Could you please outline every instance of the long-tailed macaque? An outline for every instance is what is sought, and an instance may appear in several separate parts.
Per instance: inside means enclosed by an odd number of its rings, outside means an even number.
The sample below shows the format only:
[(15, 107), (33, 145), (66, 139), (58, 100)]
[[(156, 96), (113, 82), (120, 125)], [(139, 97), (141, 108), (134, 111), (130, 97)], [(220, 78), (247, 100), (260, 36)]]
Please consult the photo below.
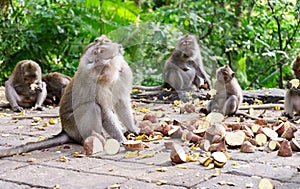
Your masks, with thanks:
[(298, 55), (291, 65), (292, 70), (296, 78), (292, 80), (287, 83), (287, 90), (285, 96), (284, 107), (284, 111), (283, 115), (288, 117), (289, 118), (294, 118), (294, 113), (296, 113), (299, 117), (300, 115), (300, 89), (299, 85), (300, 73), (300, 55)]
[(71, 78), (70, 77), (63, 74), (57, 72), (53, 72), (45, 75), (42, 77), (42, 81), (46, 83), (47, 93), (47, 97), (45, 102), (50, 103), (48, 104), (54, 105), (52, 104), (58, 105), (63, 94), (65, 88), (71, 80)]
[(47, 94), (46, 85), (42, 80), (42, 74), (40, 66), (35, 62), (31, 60), (25, 60), (18, 62), (13, 71), (9, 79), (5, 83), (5, 96), (9, 102), (10, 106), (14, 112), (21, 112), (23, 108), (29, 108), (33, 107), (37, 110), (41, 110), (41, 111), (45, 109), (42, 104), (46, 98)]
[(235, 78), (235, 74), (228, 65), (225, 65), (217, 70), (217, 76), (216, 81), (214, 85), (214, 88), (217, 92), (213, 98), (208, 104), (208, 108), (207, 106), (208, 113), (215, 111), (219, 112), (225, 115), (228, 115), (236, 113), (239, 107), (243, 100), (243, 97), (242, 90), (239, 84), (237, 79)]
[(167, 60), (165, 64), (163, 74), (163, 78), (165, 83), (161, 86), (151, 87), (147, 87), (135, 86), (134, 88), (145, 90), (160, 90), (166, 87), (171, 87), (179, 93), (188, 90), (192, 90), (194, 85), (198, 88), (202, 88), (209, 89), (210, 87), (210, 82), (205, 71), (203, 67), (201, 54), (200, 49), (195, 36), (188, 34), (181, 37), (177, 40), (175, 49)]
[(47, 140), (34, 143), (30, 143), (10, 149), (0, 151), (0, 157), (13, 155), (39, 149), (46, 148), (70, 142), (83, 143), (86, 138), (90, 136), (94, 132), (103, 134), (103, 128), (112, 137), (120, 142), (124, 142), (126, 139), (123, 135), (120, 122), (126, 126), (128, 130), (135, 133), (139, 133), (139, 129), (135, 126), (131, 107), (130, 96), (132, 81), (132, 73), (130, 68), (124, 59), (122, 46), (116, 43), (110, 43), (99, 44), (97, 40), (87, 46), (80, 59), (78, 70), (71, 81), (66, 88), (60, 103), (60, 116), (62, 125), (62, 129), (61, 133), (54, 137)]
[(300, 80), (300, 56), (299, 54), (293, 62), (292, 61), (291, 67), (296, 78)]

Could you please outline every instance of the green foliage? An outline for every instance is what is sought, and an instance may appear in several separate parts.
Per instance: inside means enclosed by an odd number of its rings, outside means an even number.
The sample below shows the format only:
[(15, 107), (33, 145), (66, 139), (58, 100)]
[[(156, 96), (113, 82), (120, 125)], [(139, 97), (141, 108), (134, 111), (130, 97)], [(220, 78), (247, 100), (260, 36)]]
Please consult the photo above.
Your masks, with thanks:
[(134, 0), (83, 0), (79, 1), (71, 0), (31, 0), (27, 1), (13, 0), (13, 6), (2, 10), (0, 21), (0, 66), (0, 84), (5, 81), (18, 61), (25, 59), (31, 59), (40, 63), (44, 73), (58, 71), (72, 76), (76, 70), (80, 55), (87, 44), (102, 33), (108, 35), (112, 40), (122, 44), (126, 50), (125, 57), (133, 71), (135, 84), (154, 85), (162, 83), (162, 72), (164, 64), (174, 47), (176, 39), (183, 34), (192, 33), (198, 37), (205, 68), (214, 79), (215, 71), (219, 66), (228, 64), (232, 67), (244, 89), (268, 87), (284, 87), (283, 81), (293, 78), (289, 64), (300, 52), (299, 42), (300, 38), (300, 4), (295, 0), (257, 0), (230, 1), (220, 0), (199, 1), (191, 0), (182, 1), (170, 0), (157, 0), (141, 1), (140, 9)]

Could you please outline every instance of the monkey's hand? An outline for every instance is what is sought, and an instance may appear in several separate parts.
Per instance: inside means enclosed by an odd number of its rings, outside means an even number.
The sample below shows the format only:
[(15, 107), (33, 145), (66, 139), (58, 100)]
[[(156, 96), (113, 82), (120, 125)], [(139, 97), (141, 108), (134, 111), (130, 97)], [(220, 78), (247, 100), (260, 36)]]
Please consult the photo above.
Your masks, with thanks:
[(34, 83), (30, 85), (30, 93), (33, 94), (37, 93), (42, 92), (42, 89), (41, 84), (37, 83)]
[(12, 110), (15, 112), (20, 112), (24, 109), (22, 107), (18, 106), (14, 106), (13, 108), (12, 106)]

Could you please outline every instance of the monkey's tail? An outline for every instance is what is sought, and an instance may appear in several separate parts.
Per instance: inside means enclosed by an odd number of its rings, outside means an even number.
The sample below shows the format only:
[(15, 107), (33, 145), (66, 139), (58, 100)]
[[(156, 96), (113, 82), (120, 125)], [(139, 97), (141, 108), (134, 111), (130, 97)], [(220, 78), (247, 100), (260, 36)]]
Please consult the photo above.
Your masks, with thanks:
[(155, 91), (162, 90), (166, 87), (165, 84), (161, 84), (163, 85), (155, 86), (133, 86), (133, 89), (135, 89), (147, 91)]
[(0, 104), (0, 108), (11, 108), (10, 104), (8, 103), (4, 104)]
[(65, 132), (61, 132), (61, 133), (49, 139), (37, 142), (32, 142), (22, 145), (8, 149), (0, 150), (0, 158), (14, 155), (28, 152), (36, 150), (43, 149), (60, 145), (71, 142), (73, 142), (73, 141)]

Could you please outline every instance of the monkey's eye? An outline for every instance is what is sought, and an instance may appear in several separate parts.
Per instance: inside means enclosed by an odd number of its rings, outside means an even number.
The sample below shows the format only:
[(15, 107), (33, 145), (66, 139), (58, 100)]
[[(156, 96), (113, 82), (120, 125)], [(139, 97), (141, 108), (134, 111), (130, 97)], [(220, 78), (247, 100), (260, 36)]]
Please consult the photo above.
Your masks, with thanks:
[(98, 53), (98, 51), (96, 50), (92, 53), (95, 55), (99, 54)]

